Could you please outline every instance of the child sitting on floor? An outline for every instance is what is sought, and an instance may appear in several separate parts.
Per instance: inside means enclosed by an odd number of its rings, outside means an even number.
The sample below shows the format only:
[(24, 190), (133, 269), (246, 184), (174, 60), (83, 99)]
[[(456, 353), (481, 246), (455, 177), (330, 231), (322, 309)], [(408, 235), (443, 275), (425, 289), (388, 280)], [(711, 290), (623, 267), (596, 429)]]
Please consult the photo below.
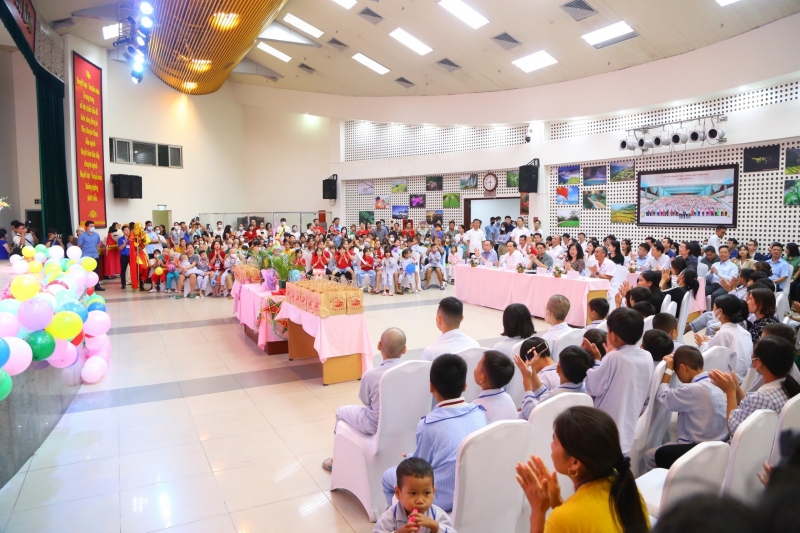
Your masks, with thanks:
[(452, 521), (445, 511), (433, 503), (435, 491), (434, 476), (434, 470), (428, 462), (420, 458), (412, 457), (402, 461), (396, 470), (397, 483), (393, 493), (398, 502), (389, 507), (377, 521), (373, 533), (404, 533), (408, 532), (429, 533), (456, 533), (452, 526)]
[(559, 383), (556, 387), (550, 388), (543, 384), (536, 373), (530, 372), (529, 367), (535, 364), (539, 357), (537, 352), (532, 359), (526, 362), (516, 355), (514, 359), (523, 376), (523, 385), (526, 392), (522, 404), (522, 408), (518, 416), (521, 420), (528, 420), (535, 406), (543, 401), (556, 395), (568, 392), (579, 393), (586, 393), (584, 382), (588, 370), (594, 366), (594, 360), (590, 354), (582, 348), (577, 346), (568, 346), (561, 352), (556, 368)]
[(493, 350), (487, 350), (474, 370), (474, 380), (481, 387), (482, 392), (472, 403), (483, 406), (486, 411), (487, 424), (502, 420), (514, 420), (518, 418), (517, 410), (513, 399), (506, 393), (505, 388), (514, 376), (514, 365), (509, 357), (501, 352)]
[[(377, 431), (379, 418), (380, 396), (380, 384), (381, 378), (386, 371), (402, 362), (400, 358), (406, 351), (406, 337), (403, 331), (397, 328), (390, 328), (384, 331), (378, 344), (378, 348), (384, 360), (379, 367), (370, 369), (362, 375), (359, 391), (359, 398), (363, 405), (347, 405), (339, 407), (336, 411), (335, 433), (337, 424), (341, 421), (347, 423), (355, 429), (367, 435), (374, 435)], [(332, 471), (333, 458), (327, 458), (322, 465), (324, 470)]]
[[(431, 412), (419, 421), (416, 431), (416, 449), (407, 457), (417, 457), (427, 460), (431, 465), (438, 483), (438, 489), (435, 493), (434, 504), (447, 512), (452, 510), (455, 485), (455, 462), (459, 446), (468, 435), (487, 425), (483, 407), (466, 402), (461, 395), (466, 387), (467, 365), (463, 358), (454, 354), (443, 354), (434, 359), (430, 372), (430, 387), (437, 404)], [(382, 475), (382, 484), (387, 503), (391, 506), (397, 483), (396, 468), (390, 468)]]

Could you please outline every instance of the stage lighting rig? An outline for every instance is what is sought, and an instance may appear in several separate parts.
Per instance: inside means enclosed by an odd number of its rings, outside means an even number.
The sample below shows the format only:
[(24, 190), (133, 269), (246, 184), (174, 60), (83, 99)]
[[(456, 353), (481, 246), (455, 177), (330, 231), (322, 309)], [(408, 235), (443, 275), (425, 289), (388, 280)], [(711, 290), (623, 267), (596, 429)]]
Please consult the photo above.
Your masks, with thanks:
[[(685, 150), (688, 143), (700, 143), (701, 146), (707, 143), (712, 145), (726, 142), (725, 132), (719, 124), (728, 120), (726, 116), (717, 114), (673, 122), (658, 124), (649, 124), (627, 130), (624, 138), (619, 141), (618, 149), (635, 151), (635, 155), (643, 155), (648, 152), (655, 154), (659, 148), (665, 148), (670, 151), (678, 150), (678, 145), (682, 145)], [(654, 135), (650, 134), (651, 129), (658, 132)]]

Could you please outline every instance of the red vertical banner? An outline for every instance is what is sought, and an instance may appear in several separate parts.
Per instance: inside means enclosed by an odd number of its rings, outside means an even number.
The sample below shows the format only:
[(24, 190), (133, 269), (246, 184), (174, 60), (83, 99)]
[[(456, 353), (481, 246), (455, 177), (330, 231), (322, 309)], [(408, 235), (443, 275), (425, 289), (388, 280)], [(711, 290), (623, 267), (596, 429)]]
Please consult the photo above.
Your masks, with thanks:
[(92, 220), (98, 228), (107, 228), (105, 190), (104, 167), (103, 107), (102, 96), (102, 70), (73, 51), (73, 72), (77, 184), (78, 208), (79, 222), (82, 226), (86, 220)]

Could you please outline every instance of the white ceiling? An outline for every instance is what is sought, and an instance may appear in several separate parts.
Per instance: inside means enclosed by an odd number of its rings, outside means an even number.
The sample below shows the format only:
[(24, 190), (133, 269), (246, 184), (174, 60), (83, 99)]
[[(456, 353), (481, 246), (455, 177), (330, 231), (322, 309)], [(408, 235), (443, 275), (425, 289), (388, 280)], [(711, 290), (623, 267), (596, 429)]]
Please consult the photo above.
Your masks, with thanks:
[[(296, 90), (362, 96), (459, 94), (514, 89), (570, 80), (634, 66), (708, 46), (800, 11), (799, 0), (742, 0), (722, 8), (715, 0), (586, 0), (598, 13), (578, 23), (559, 7), (568, 0), (464, 0), (491, 22), (475, 31), (438, 5), (438, 0), (361, 0), (348, 11), (332, 0), (290, 0), (277, 19), (290, 12), (325, 32), (318, 40), (320, 48), (284, 43), (268, 43), (293, 58), (288, 64), (253, 47), (247, 57), (285, 76), (276, 83), (257, 76), (232, 74), (233, 81)], [(622, 20), (628, 23), (641, 36), (598, 50), (589, 45), (579, 36)], [(110, 0), (34, 0), (42, 16), (50, 21), (68, 17), (75, 10), (107, 4)], [(58, 30), (110, 47), (111, 41), (103, 41), (99, 29), (108, 22), (75, 18), (76, 25)], [(548, 51), (560, 63), (526, 74), (510, 62), (540, 50)], [(422, 57), (388, 35), (399, 26), (434, 49)], [(358, 51), (392, 70), (382, 77), (351, 59)], [(490, 39), (505, 31), (523, 44), (507, 52)], [(358, 12), (367, 7), (385, 19), (375, 26), (358, 16)], [(435, 63), (445, 57), (463, 67), (450, 74)], [(333, 37), (351, 47), (343, 53), (326, 43)], [(416, 85), (408, 90), (394, 81), (402, 76)], [(297, 67), (303, 62), (317, 70), (311, 75)], [(674, 80), (642, 80), (648, 83), (669, 83)], [(621, 86), (620, 91), (640, 89)]]

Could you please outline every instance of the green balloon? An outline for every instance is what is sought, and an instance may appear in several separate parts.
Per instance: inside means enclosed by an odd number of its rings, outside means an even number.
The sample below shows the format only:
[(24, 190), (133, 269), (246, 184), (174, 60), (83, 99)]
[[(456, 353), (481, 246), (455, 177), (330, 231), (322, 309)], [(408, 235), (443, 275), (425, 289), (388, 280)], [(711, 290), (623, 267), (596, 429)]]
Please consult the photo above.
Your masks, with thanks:
[(6, 371), (0, 369), (0, 401), (4, 400), (10, 393), (12, 389), (12, 379)]
[(46, 246), (42, 244), (39, 244), (35, 246), (35, 250), (36, 252), (40, 252), (45, 254), (48, 255), (48, 250)]
[(29, 344), (31, 348), (33, 356), (33, 360), (38, 361), (42, 361), (48, 358), (54, 353), (56, 345), (54, 337), (47, 331), (41, 330), (42, 331), (31, 332), (24, 340)]

